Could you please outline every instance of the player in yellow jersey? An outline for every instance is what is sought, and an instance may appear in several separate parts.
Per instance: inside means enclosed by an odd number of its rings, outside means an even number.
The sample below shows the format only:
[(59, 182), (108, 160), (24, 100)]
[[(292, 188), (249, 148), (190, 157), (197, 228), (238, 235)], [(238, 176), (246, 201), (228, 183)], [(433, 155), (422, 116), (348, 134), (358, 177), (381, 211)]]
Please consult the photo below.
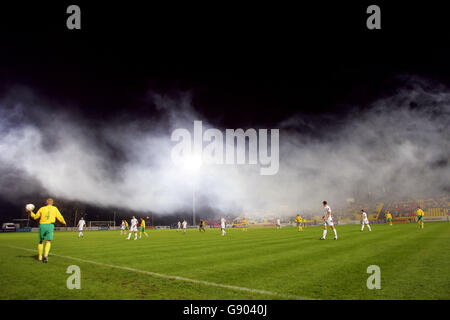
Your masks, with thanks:
[(417, 210), (417, 221), (419, 225), (419, 226), (422, 230), (424, 227), (424, 222), (423, 218), (424, 214), (424, 212), (418, 205)]
[[(30, 214), (31, 217), (35, 220), (40, 219), (39, 232), (38, 256), (38, 260), (47, 263), (48, 261), (48, 256), (51, 246), (51, 241), (53, 240), (54, 224), (56, 219), (63, 224), (66, 225), (66, 223), (63, 217), (57, 208), (52, 204), (54, 203), (53, 199), (49, 198), (46, 202), (46, 206), (40, 208), (36, 214), (33, 213), (32, 210), (27, 210)], [(44, 240), (46, 240), (45, 249), (44, 251)]]
[(248, 223), (245, 217), (241, 222), (243, 225), (243, 231), (247, 231), (248, 227)]
[(295, 221), (297, 225), (298, 231), (303, 231), (302, 224), (302, 219), (300, 215), (298, 214), (297, 213)]
[(200, 219), (199, 229), (200, 233), (202, 231), (206, 232), (205, 227), (205, 221), (202, 219)]
[(147, 238), (148, 236), (148, 235), (145, 230), (145, 222), (144, 218), (141, 218), (140, 231), (139, 239), (140, 238), (141, 240), (142, 234), (143, 232), (146, 236)]
[(126, 236), (128, 229), (129, 231), (129, 226), (127, 220), (124, 220), (125, 224), (125, 234)]
[(392, 226), (392, 216), (390, 212), (388, 211), (387, 210), (386, 216), (386, 220), (389, 225)]

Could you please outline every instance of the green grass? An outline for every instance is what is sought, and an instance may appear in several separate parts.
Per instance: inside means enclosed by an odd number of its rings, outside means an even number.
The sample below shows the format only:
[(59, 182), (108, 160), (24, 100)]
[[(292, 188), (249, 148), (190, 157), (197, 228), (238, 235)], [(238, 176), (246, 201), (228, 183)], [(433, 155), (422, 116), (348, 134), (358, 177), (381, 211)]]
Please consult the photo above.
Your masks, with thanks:
[[(206, 234), (190, 229), (185, 235), (174, 230), (153, 230), (149, 232), (150, 237), (134, 241), (126, 241), (119, 231), (87, 231), (83, 239), (77, 238), (77, 232), (55, 232), (51, 253), (65, 257), (50, 255), (48, 265), (37, 261), (35, 252), (8, 247), (12, 246), (33, 250), (37, 247), (37, 233), (20, 233), (0, 234), (0, 299), (276, 299), (282, 299), (286, 297), (250, 292), (158, 277), (146, 274), (78, 261), (67, 258), (72, 257), (101, 263), (228, 285), (268, 291), (281, 294), (318, 299), (450, 299), (450, 223), (443, 222), (425, 223), (425, 229), (419, 230), (416, 224), (373, 225), (373, 232), (359, 232), (360, 225), (337, 226), (339, 240), (334, 242), (331, 230), (326, 241), (318, 241), (322, 233), (322, 227), (310, 227), (301, 232), (290, 226), (279, 230), (269, 228), (249, 229), (246, 233), (239, 229), (230, 229), (224, 238), (217, 229), (207, 229)], [(368, 265), (378, 265), (381, 269), (381, 290), (369, 290), (365, 285), (369, 276), (366, 272)], [(68, 265), (78, 265), (81, 270), (81, 290), (69, 290), (66, 286)]]

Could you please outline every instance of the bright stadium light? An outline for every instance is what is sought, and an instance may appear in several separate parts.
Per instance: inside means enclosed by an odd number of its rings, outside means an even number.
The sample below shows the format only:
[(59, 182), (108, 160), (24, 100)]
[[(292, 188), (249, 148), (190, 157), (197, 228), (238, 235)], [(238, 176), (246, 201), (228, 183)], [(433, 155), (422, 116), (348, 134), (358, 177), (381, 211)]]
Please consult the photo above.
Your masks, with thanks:
[(185, 168), (188, 172), (195, 173), (201, 168), (202, 164), (202, 160), (201, 156), (195, 155), (190, 155), (185, 158), (184, 165)]
[[(184, 165), (184, 169), (188, 172), (192, 174), (197, 174), (199, 171), (203, 163), (202, 158), (201, 156), (197, 155), (190, 155), (186, 157), (185, 156)], [(193, 225), (197, 224), (196, 223), (195, 214), (196, 209), (195, 194), (195, 180), (197, 179), (193, 179), (193, 187), (192, 200), (193, 208), (192, 206), (193, 220)]]

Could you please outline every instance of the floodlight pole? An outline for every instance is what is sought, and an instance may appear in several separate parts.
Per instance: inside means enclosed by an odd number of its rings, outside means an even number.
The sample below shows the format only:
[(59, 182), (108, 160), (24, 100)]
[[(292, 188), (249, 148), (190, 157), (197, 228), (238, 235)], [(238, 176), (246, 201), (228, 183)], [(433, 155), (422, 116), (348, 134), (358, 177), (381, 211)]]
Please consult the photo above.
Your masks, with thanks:
[(193, 184), (193, 223), (194, 227), (196, 225), (195, 212), (195, 181)]

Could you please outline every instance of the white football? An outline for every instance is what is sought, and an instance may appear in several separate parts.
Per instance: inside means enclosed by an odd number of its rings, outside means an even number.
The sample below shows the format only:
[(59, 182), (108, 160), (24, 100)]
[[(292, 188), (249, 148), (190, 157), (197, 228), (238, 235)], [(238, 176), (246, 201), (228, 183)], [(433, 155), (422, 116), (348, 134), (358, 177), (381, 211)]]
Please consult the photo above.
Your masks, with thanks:
[(27, 204), (25, 208), (30, 211), (34, 210), (35, 206), (32, 204)]

